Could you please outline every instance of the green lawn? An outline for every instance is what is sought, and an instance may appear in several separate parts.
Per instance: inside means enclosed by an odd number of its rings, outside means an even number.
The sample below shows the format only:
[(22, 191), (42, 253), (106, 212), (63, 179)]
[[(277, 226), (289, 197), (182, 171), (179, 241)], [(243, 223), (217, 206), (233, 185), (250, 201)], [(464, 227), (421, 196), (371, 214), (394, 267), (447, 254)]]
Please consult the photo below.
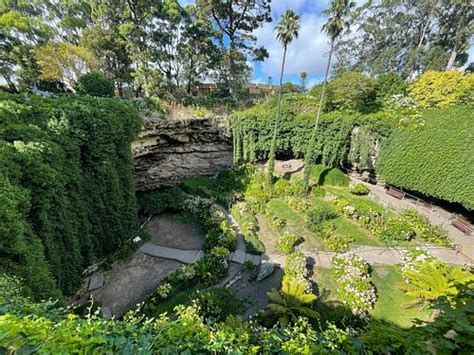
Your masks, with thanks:
[(315, 267), (314, 272), (312, 279), (318, 286), (319, 297), (320, 301), (325, 302), (338, 300), (337, 293), (337, 285), (333, 276), (330, 269), (327, 268)]
[(428, 312), (419, 306), (411, 307), (407, 307), (407, 303), (414, 300), (412, 297), (408, 296), (401, 290), (397, 286), (403, 282), (401, 272), (397, 266), (389, 266), (385, 267), (375, 267), (372, 273), (372, 280), (376, 288), (378, 298), (372, 313), (373, 318), (390, 322), (405, 328), (410, 327), (412, 319), (418, 318), (426, 320), (429, 316)]
[(291, 233), (295, 233), (305, 239), (302, 246), (310, 250), (323, 250), (324, 246), (323, 242), (312, 232), (305, 227), (306, 223), (304, 217), (300, 214), (291, 208), (285, 201), (278, 199), (272, 199), (267, 205), (269, 209), (273, 212), (276, 217), (283, 219), (287, 221), (287, 227)]
[[(288, 226), (291, 231), (292, 232), (302, 236), (305, 240), (302, 246), (311, 249), (323, 249), (324, 245), (323, 241), (306, 228), (306, 223), (304, 217), (299, 213), (292, 209), (285, 201), (278, 199), (274, 199), (269, 202), (268, 206), (277, 217), (283, 219), (287, 220)], [(365, 245), (374, 246), (383, 245), (380, 241), (370, 236), (370, 234), (358, 225), (342, 216), (340, 216), (334, 220), (336, 228), (335, 233), (344, 236), (351, 236), (354, 240), (354, 245)], [(314, 203), (330, 205), (332, 203), (317, 198)]]

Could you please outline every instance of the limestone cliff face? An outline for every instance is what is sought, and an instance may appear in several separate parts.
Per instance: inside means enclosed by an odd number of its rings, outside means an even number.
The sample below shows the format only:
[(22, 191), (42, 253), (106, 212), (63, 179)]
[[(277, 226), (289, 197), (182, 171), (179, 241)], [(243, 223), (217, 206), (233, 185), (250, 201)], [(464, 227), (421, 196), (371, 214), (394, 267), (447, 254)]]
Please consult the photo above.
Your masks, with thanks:
[(134, 157), (135, 181), (137, 191), (144, 191), (173, 186), (179, 184), (183, 178), (203, 175), (210, 176), (233, 164), (232, 141), (225, 119), (207, 118), (197, 118), (181, 121), (160, 119), (146, 120), (140, 133), (131, 145)]

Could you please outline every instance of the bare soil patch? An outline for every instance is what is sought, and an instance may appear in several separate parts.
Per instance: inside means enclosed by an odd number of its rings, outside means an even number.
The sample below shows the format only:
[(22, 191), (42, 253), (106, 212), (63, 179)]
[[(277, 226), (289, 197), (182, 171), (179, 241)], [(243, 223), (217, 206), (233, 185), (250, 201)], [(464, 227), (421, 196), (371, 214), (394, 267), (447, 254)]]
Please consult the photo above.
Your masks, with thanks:
[(164, 278), (181, 266), (181, 263), (176, 261), (148, 256), (140, 252), (136, 252), (128, 259), (118, 262), (113, 265), (112, 269), (104, 273), (104, 285), (99, 289), (92, 292), (93, 299), (100, 303), (103, 308), (107, 307), (112, 315), (118, 317), (145, 299), (147, 295), (153, 292), (161, 281)]
[(264, 308), (268, 305), (269, 301), (266, 293), (274, 289), (279, 290), (281, 285), (281, 281), (283, 277), (283, 270), (275, 266), (273, 273), (267, 278), (261, 281), (250, 280), (251, 272), (249, 271), (243, 272), (241, 279), (235, 282), (231, 287), (236, 293), (238, 297), (247, 302), (247, 308), (242, 315), (242, 319), (249, 319), (250, 316), (254, 314), (259, 310)]
[(203, 227), (197, 223), (194, 223), (185, 221), (177, 215), (169, 213), (164, 213), (151, 219), (145, 227), (145, 231), (151, 236), (150, 242), (156, 244), (174, 248), (198, 250), (204, 247), (204, 235)]

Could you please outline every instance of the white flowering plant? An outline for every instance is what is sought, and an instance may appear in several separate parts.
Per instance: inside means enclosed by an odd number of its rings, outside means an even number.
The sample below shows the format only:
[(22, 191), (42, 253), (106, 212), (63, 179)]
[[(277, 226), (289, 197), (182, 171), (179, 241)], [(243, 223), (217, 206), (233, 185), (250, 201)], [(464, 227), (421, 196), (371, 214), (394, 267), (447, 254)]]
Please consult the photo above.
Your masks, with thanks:
[(369, 264), (357, 255), (350, 253), (335, 254), (332, 258), (332, 272), (335, 277), (338, 287), (338, 292), (341, 302), (351, 308), (354, 314), (363, 317), (367, 317), (369, 312), (373, 307), (376, 300), (376, 294), (375, 289), (371, 281), (369, 270)]

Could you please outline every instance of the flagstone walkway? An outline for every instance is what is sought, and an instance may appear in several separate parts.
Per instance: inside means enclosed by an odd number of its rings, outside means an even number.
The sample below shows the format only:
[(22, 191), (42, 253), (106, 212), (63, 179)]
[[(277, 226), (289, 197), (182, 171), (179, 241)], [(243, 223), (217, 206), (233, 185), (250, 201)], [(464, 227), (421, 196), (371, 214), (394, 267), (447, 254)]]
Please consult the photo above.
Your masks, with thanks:
[[(236, 250), (230, 254), (229, 261), (241, 264), (249, 261), (258, 266), (262, 260), (270, 260), (283, 267), (285, 262), (285, 257), (281, 255), (273, 254), (253, 255), (246, 252), (246, 247), (244, 239), (238, 224), (230, 213), (221, 205), (215, 204), (214, 207), (221, 211), (237, 233), (238, 237)], [(402, 262), (402, 255), (406, 250), (406, 248), (396, 247), (382, 247), (360, 246), (350, 250), (350, 252), (358, 255), (370, 264), (377, 265), (394, 265)], [(198, 261), (204, 256), (204, 250), (187, 250), (163, 246), (148, 242), (141, 247), (140, 251), (147, 255), (174, 260), (188, 264)], [(458, 250), (438, 246), (428, 245), (424, 245), (423, 247), (432, 255), (446, 264), (464, 266), (474, 266), (471, 258)], [(331, 257), (336, 253), (316, 250), (312, 252), (303, 251), (309, 263), (319, 267), (329, 268), (331, 265)]]

